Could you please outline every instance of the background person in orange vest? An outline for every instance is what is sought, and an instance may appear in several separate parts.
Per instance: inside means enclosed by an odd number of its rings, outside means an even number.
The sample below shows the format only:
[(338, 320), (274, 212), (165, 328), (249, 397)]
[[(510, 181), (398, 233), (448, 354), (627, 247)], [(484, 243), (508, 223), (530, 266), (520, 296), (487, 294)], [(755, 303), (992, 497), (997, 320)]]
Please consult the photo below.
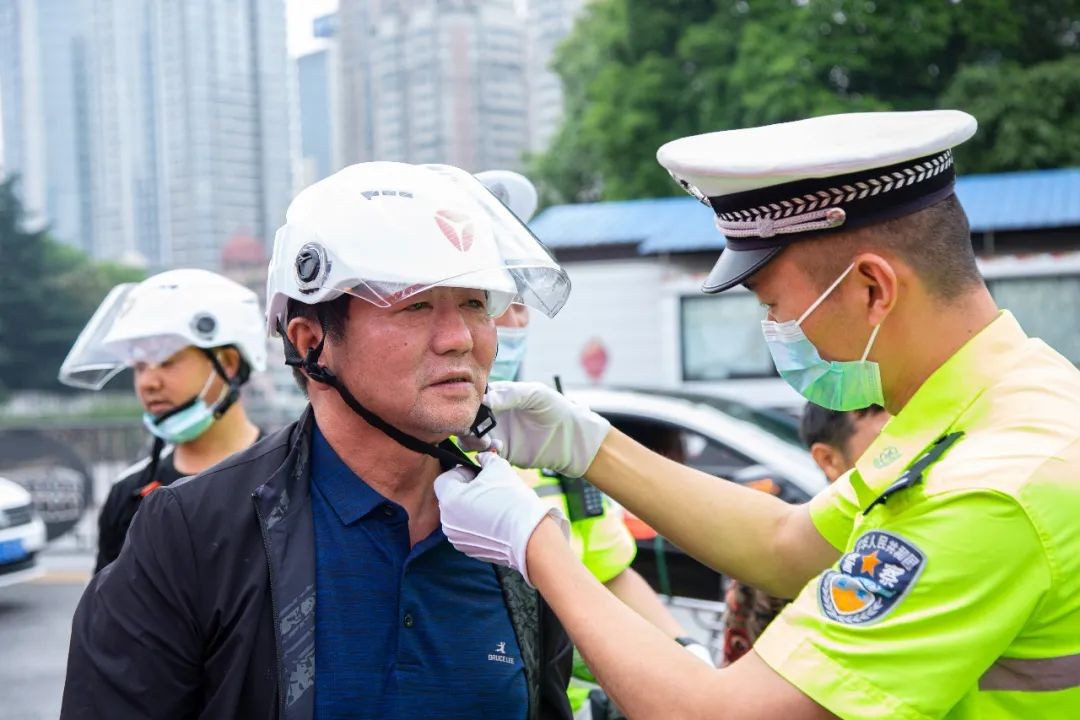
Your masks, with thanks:
[[(808, 402), (803, 414), (800, 427), (800, 436), (830, 484), (851, 469), (890, 417), (883, 407), (876, 405), (853, 411), (835, 411)], [(725, 595), (723, 666), (733, 663), (745, 654), (768, 625), (789, 601), (779, 598), (732, 578), (728, 584)]]

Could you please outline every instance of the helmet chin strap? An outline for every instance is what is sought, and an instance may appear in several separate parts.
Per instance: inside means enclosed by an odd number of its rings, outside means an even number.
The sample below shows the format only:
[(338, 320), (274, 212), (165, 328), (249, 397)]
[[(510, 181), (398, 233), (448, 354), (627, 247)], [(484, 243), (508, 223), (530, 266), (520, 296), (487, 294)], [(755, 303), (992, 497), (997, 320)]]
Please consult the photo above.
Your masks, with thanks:
[[(404, 432), (382, 419), (361, 404), (331, 369), (318, 363), (326, 339), (325, 325), (321, 309), (318, 313), (323, 335), (318, 344), (308, 349), (303, 357), (289, 339), (281, 318), (277, 319), (277, 328), (283, 340), (286, 366), (302, 369), (310, 379), (334, 388), (349, 408), (367, 422), (409, 450), (429, 456), (450, 467), (464, 465), (477, 472), (482, 469), (449, 439), (437, 444), (428, 443)], [(481, 404), (471, 430), (480, 438), (496, 426), (494, 415), (486, 405)]]
[(220, 419), (239, 398), (241, 388), (245, 380), (244, 373), (239, 370), (235, 376), (230, 377), (227, 373), (216, 354), (211, 349), (203, 349), (218, 375), (226, 382), (225, 395), (214, 403), (214, 419)]

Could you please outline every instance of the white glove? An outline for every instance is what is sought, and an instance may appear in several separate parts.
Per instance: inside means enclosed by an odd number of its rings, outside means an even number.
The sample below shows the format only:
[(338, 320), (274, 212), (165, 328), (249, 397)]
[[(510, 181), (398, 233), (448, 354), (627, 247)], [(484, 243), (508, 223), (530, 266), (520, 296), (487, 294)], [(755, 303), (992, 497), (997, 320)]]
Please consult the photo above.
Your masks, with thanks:
[(611, 426), (606, 419), (588, 409), (572, 402), (554, 390), (540, 383), (492, 382), (484, 401), (496, 414), (497, 426), (483, 438), (467, 437), (460, 438), (463, 446), (470, 450), (486, 450), (494, 445), (511, 464), (525, 468), (546, 468), (570, 477), (582, 477), (593, 461)]
[(507, 461), (492, 453), (480, 453), (477, 458), (483, 470), (473, 478), (472, 472), (462, 467), (445, 472), (436, 478), (434, 487), (439, 503), (444, 533), (457, 550), (473, 558), (518, 570), (531, 587), (526, 565), (526, 549), (533, 532), (542, 520), (549, 515), (558, 522), (565, 536), (569, 538), (569, 523), (560, 511), (547, 505), (530, 489)]

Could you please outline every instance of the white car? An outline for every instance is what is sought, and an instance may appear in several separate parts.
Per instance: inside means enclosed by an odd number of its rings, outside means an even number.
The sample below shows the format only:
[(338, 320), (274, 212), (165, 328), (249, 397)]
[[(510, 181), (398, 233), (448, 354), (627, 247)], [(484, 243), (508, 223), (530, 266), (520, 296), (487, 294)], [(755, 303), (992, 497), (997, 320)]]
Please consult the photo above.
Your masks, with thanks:
[[(827, 486), (826, 479), (798, 438), (798, 420), (786, 413), (755, 408), (731, 399), (675, 390), (568, 389), (567, 396), (606, 417), (616, 427), (654, 451), (717, 477), (717, 482), (733, 481), (768, 491), (789, 502), (805, 502)], [(716, 602), (722, 598), (721, 576), (680, 551), (628, 512), (627, 523), (638, 542), (638, 555), (633, 566), (662, 594)]]
[(618, 428), (654, 450), (695, 468), (726, 479), (744, 483), (766, 477), (776, 483), (779, 496), (791, 502), (804, 502), (826, 487), (826, 478), (798, 439), (798, 419), (782, 412), (752, 407), (733, 399), (677, 390), (625, 389), (576, 389), (568, 392), (568, 396), (606, 417)]
[(46, 546), (46, 527), (34, 507), (30, 493), (18, 484), (0, 477), (0, 587), (32, 579), (40, 575), (42, 571), (37, 564), (36, 554)]

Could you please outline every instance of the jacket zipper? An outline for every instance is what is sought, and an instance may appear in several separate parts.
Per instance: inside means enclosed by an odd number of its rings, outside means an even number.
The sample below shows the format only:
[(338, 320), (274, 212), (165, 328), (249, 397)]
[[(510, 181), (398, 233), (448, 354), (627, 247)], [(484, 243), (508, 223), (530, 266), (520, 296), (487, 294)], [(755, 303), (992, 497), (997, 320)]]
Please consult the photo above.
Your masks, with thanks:
[(258, 506), (259, 499), (257, 493), (252, 493), (253, 506), (258, 520), (267, 562), (274, 635), (276, 660), (275, 677), (278, 693), (279, 719), (286, 720), (286, 690), (283, 686), (282, 678), (283, 668), (283, 658), (279, 628), (279, 615), (274, 588), (275, 584), (273, 564), (267, 526)]

